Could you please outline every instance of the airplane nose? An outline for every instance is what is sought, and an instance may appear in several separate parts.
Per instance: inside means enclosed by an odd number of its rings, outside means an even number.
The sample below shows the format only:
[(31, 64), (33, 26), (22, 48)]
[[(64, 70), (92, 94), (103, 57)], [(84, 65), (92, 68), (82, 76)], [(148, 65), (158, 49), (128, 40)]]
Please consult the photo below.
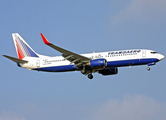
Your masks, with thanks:
[(164, 58), (164, 56), (160, 54), (159, 53), (158, 58), (159, 60), (163, 60)]

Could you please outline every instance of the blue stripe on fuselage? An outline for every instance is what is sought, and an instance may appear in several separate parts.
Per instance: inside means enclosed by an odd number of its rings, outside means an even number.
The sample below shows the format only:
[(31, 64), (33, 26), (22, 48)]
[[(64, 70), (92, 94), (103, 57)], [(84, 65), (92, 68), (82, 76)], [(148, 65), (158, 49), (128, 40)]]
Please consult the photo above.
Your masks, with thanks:
[(75, 67), (75, 65), (67, 65), (63, 66), (59, 66), (47, 67), (32, 69), (35, 70), (41, 71), (52, 72), (61, 72), (74, 71), (78, 68)]
[(126, 66), (139, 65), (143, 65), (154, 62), (158, 62), (159, 60), (155, 58), (153, 59), (138, 59), (128, 60), (114, 61), (108, 61), (107, 63), (107, 67), (119, 67)]
[[(151, 58), (153, 59), (137, 59), (129, 60), (113, 61), (108, 61), (107, 64), (106, 68), (117, 67), (129, 66), (136, 65), (143, 65), (154, 62), (158, 62), (159, 60), (155, 58)], [(63, 66), (59, 66), (47, 67), (32, 69), (35, 70), (50, 72), (61, 72), (74, 71), (78, 69), (74, 66), (76, 65), (65, 65)]]

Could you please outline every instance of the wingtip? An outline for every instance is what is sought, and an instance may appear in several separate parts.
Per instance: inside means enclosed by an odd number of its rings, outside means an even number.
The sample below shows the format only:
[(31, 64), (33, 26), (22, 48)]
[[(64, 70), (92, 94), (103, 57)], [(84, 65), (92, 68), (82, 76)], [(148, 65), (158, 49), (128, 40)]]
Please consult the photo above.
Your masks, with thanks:
[(3, 55), (1, 56), (7, 57), (7, 55)]
[(46, 45), (50, 45), (51, 44), (45, 37), (42, 33), (40, 33), (43, 40)]

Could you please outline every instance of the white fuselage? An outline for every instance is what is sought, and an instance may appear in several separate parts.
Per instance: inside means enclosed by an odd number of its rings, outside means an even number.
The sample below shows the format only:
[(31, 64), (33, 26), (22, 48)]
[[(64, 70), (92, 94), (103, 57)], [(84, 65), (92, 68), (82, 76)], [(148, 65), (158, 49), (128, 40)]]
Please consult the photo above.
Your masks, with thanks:
[[(139, 49), (135, 49), (133, 50), (124, 50), (116, 51), (102, 52), (96, 53), (82, 54), (80, 55), (93, 59), (91, 60), (96, 59), (103, 58), (107, 60), (107, 67), (109, 68), (114, 67), (129, 66), (138, 65), (142, 65), (154, 62), (157, 62), (163, 59), (164, 57), (163, 55), (159, 54), (158, 53), (151, 50)], [(20, 64), (21, 67), (26, 68), (31, 70), (48, 71), (56, 72), (71, 71), (77, 70), (77, 69), (73, 63), (72, 64), (67, 60), (63, 59), (65, 58), (61, 56), (51, 57), (45, 56), (41, 58), (31, 57), (26, 57), (22, 60), (26, 60), (30, 62), (24, 64)]]

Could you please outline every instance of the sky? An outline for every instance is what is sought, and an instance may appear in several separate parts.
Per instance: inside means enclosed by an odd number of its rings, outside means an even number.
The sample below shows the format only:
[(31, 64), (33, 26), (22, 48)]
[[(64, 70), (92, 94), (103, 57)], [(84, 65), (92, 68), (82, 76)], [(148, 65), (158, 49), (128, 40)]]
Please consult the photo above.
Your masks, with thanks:
[[(79, 72), (53, 73), (32, 71), (17, 67), (15, 63), (1, 56), (0, 61), (0, 120), (79, 120), (134, 120), (166, 120), (166, 73), (166, 61), (165, 59), (152, 66), (150, 71), (145, 70), (147, 66), (124, 67), (118, 68), (119, 72), (117, 75), (109, 76), (105, 76), (95, 73), (93, 80), (90, 80)], [(166, 0), (88, 0), (70, 0), (66, 1), (54, 0), (13, 0), (0, 0), (0, 34), (1, 38), (0, 51), (0, 55), (9, 55), (17, 58), (17, 56), (11, 34), (18, 32), (37, 53), (50, 56), (59, 56), (61, 54), (43, 43), (40, 33), (43, 33), (50, 42), (61, 47), (79, 54), (95, 52), (99, 52), (132, 49), (147, 49), (154, 50), (166, 56), (166, 51), (165, 47), (166, 41)]]

